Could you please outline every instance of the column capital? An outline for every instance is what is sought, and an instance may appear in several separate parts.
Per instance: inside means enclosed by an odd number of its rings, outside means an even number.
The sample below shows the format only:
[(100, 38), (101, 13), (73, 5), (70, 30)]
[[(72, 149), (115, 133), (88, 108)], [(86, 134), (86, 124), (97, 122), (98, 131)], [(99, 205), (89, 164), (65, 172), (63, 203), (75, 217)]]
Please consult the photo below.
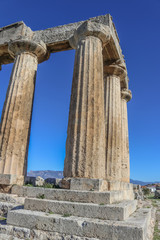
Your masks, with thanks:
[(109, 27), (103, 24), (98, 23), (96, 22), (86, 21), (80, 25), (74, 32), (73, 36), (70, 38), (69, 42), (72, 47), (76, 49), (79, 41), (86, 38), (87, 37), (92, 36), (98, 38), (102, 41), (103, 46), (107, 44), (107, 43), (110, 39), (111, 34), (110, 31)]
[(127, 89), (125, 89), (125, 88), (121, 90), (121, 98), (127, 101), (127, 102), (131, 100), (132, 98), (132, 94), (131, 90)]
[(23, 39), (19, 40), (18, 40), (10, 42), (8, 46), (8, 50), (10, 54), (13, 58), (18, 55), (22, 53), (29, 53), (37, 56), (38, 60), (38, 62), (42, 62), (48, 59), (49, 58), (49, 54), (48, 54), (46, 45), (43, 41), (37, 42), (30, 40)]
[(120, 80), (123, 81), (124, 81), (125, 78), (126, 80), (127, 75), (127, 71), (126, 67), (124, 63), (121, 59), (119, 59), (113, 62), (114, 61), (108, 61), (104, 63), (104, 74), (108, 76), (113, 75), (120, 77)]

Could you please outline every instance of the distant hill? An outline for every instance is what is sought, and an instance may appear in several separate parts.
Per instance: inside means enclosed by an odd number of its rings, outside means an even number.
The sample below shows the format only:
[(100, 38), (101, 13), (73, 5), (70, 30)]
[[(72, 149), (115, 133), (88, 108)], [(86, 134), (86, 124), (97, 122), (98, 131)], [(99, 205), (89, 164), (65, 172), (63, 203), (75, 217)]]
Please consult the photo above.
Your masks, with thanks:
[(36, 177), (39, 176), (45, 179), (48, 178), (63, 178), (63, 171), (57, 171), (46, 170), (42, 171), (31, 171), (27, 173), (27, 177), (28, 176)]
[(152, 184), (154, 182), (145, 182), (137, 180), (130, 179), (130, 181), (131, 183), (144, 186), (145, 185)]
[[(26, 175), (34, 177), (40, 176), (45, 179), (48, 178), (63, 178), (63, 171), (55, 171), (49, 170), (46, 170), (42, 171), (32, 171), (28, 172), (28, 174)], [(153, 182), (145, 182), (137, 180), (130, 179), (130, 182), (134, 184), (142, 185), (143, 186), (148, 184), (152, 184)], [(158, 182), (154, 182), (155, 183), (160, 182), (160, 181), (156, 181)]]

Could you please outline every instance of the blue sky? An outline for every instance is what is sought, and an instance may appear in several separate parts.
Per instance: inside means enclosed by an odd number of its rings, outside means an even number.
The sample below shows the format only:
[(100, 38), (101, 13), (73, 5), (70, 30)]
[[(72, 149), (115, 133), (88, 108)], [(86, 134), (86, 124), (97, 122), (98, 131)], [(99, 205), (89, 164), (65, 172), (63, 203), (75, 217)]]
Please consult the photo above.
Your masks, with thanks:
[[(63, 0), (59, 1), (55, 0), (26, 0), (1, 0), (0, 27), (22, 20), (33, 30), (38, 30), (87, 19), (92, 17), (109, 13), (112, 15), (120, 40), (121, 47), (125, 56), (130, 82), (130, 88), (133, 94), (133, 98), (128, 104), (129, 129), (130, 143), (131, 178), (146, 181), (160, 181), (160, 93), (160, 79), (159, 75), (160, 63), (160, 0), (136, 0), (132, 1), (124, 0), (97, 0), (83, 0), (79, 1), (73, 0)], [(65, 154), (65, 146), (68, 118), (69, 105), (74, 59), (74, 50), (52, 54), (49, 60), (39, 65), (37, 75), (33, 113), (31, 134), (29, 150), (28, 170), (63, 170), (63, 165)], [(0, 74), (0, 115), (2, 110), (4, 100), (12, 68), (12, 64), (4, 66)]]

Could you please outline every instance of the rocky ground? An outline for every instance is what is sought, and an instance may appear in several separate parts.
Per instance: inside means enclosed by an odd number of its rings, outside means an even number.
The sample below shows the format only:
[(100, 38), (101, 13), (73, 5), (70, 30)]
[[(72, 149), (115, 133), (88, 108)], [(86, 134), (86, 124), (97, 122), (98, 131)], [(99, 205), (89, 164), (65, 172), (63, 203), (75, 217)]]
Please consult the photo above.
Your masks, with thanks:
[[(31, 235), (33, 235), (33, 239), (44, 240), (44, 239), (54, 239), (58, 240), (59, 239), (63, 240), (62, 236), (57, 235), (53, 236), (52, 237), (52, 238), (48, 235), (44, 238), (44, 232), (42, 235), (42, 232), (37, 230), (38, 231), (33, 231), (28, 229), (17, 227), (13, 227), (6, 224), (6, 222), (7, 212), (12, 209), (16, 209), (23, 208), (24, 198), (20, 197), (17, 198), (16, 196), (12, 195), (12, 196), (5, 194), (0, 193), (0, 197), (1, 201), (0, 208), (0, 239), (3, 240), (20, 240), (25, 239), (29, 240)], [(152, 209), (152, 218), (149, 229), (150, 230), (146, 240), (160, 240), (160, 199), (154, 199), (154, 195), (149, 195), (144, 201), (140, 200), (139, 201), (138, 206), (139, 208), (143, 207)], [(78, 238), (76, 237), (71, 239), (86, 239), (87, 240), (89, 238)], [(69, 236), (68, 238), (64, 238), (70, 240), (71, 238)], [(14, 237), (10, 236), (13, 235)]]
[(160, 199), (150, 199), (151, 202), (153, 207), (156, 209), (155, 225), (154, 230), (154, 236), (153, 240), (160, 240)]
[[(153, 194), (149, 196), (143, 201), (139, 201), (139, 207), (143, 206), (142, 205), (147, 208), (152, 208), (152, 216), (151, 227), (150, 225), (151, 229), (151, 235), (149, 239), (154, 240), (160, 240), (160, 199), (155, 199)], [(154, 234), (153, 232), (154, 230)]]

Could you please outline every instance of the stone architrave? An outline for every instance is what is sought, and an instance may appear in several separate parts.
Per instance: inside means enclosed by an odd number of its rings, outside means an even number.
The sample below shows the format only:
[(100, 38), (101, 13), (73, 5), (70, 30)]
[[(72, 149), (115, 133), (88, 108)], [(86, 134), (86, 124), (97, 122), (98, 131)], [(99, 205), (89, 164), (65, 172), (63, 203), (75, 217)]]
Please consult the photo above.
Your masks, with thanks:
[(125, 78), (126, 74), (126, 72), (125, 67), (120, 63), (122, 62), (119, 61), (112, 63), (105, 63), (104, 66), (104, 71), (105, 93), (105, 107), (106, 113), (105, 111), (106, 131), (106, 176), (108, 181), (121, 181), (121, 81)]
[(28, 40), (18, 40), (9, 44), (9, 51), (12, 57), (16, 58), (15, 59), (10, 81), (4, 106), (1, 120), (0, 131), (0, 174), (4, 174), (14, 176), (16, 176), (16, 180), (19, 185), (20, 181), (23, 185), (24, 175), (26, 174), (27, 166), (27, 159), (28, 149), (30, 130), (32, 110), (33, 101), (35, 84), (38, 62), (39, 58), (46, 55), (46, 45), (42, 42), (38, 43)]
[(110, 37), (110, 33), (108, 28), (102, 24), (87, 21), (80, 26), (75, 32), (73, 37), (70, 41), (71, 46), (76, 49), (74, 69), (72, 88), (70, 106), (68, 129), (66, 147), (66, 154), (64, 166), (64, 177), (80, 178), (103, 179), (105, 178), (105, 125), (104, 102), (104, 91), (103, 68), (103, 58), (102, 51), (103, 47), (108, 41)]
[(121, 107), (122, 125), (122, 132), (121, 151), (122, 163), (121, 161), (122, 166), (121, 173), (121, 181), (126, 182), (130, 182), (130, 171), (129, 154), (129, 145), (128, 128), (128, 121), (127, 106), (127, 102), (131, 100), (132, 96), (132, 94), (130, 90), (126, 89), (122, 89), (121, 94)]

